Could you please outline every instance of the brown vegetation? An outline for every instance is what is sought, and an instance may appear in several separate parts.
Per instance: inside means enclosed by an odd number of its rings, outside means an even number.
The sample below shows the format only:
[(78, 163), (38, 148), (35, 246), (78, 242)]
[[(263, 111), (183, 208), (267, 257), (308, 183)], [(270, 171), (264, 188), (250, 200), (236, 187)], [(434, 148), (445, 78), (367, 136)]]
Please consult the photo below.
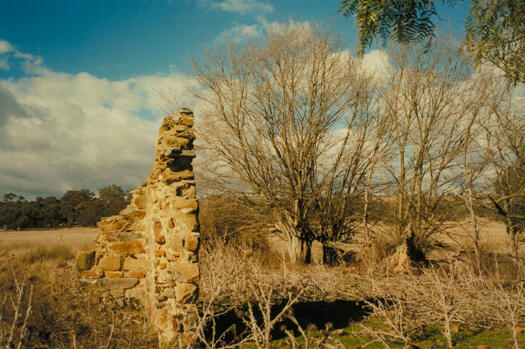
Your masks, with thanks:
[[(459, 328), (476, 332), (508, 327), (508, 344), (515, 348), (520, 348), (525, 311), (524, 269), (500, 268), (498, 259), (487, 255), (485, 263), (493, 268), (480, 273), (469, 260), (452, 260), (397, 276), (386, 275), (388, 260), (363, 255), (359, 264), (335, 267), (290, 264), (279, 256), (243, 243), (216, 237), (206, 241), (201, 251), (201, 296), (194, 310), (197, 325), (194, 330), (204, 348), (243, 347), (269, 348), (278, 344), (273, 340), (281, 338), (281, 345), (312, 348), (351, 347), (342, 342), (352, 338), (362, 344), (377, 341), (388, 347), (401, 343), (417, 345), (431, 328), (439, 328), (450, 348), (460, 339), (454, 332)], [(72, 252), (81, 248), (81, 244), (67, 247), (59, 244), (34, 242), (32, 248), (18, 243), (2, 244), (10, 253), (1, 257), (0, 310), (0, 346), (26, 348), (38, 347), (61, 348), (153, 348), (158, 347), (157, 336), (135, 305), (116, 303), (96, 290), (82, 286), (73, 267)], [(362, 253), (381, 254), (372, 247)], [(348, 333), (348, 323), (353, 323)]]

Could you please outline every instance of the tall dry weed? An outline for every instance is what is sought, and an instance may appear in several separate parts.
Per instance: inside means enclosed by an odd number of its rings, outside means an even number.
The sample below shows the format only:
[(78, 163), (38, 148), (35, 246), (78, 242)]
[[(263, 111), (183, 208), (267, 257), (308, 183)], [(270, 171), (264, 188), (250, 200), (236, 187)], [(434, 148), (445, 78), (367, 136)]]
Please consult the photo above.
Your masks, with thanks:
[[(72, 265), (72, 261), (61, 257), (69, 254), (61, 252), (44, 254), (53, 258), (36, 258), (31, 265), (23, 253), (0, 261), (0, 301), (5, 300), (4, 305), (0, 307), (0, 346), (10, 341), (10, 348), (20, 345), (21, 348), (43, 347), (54, 348), (119, 348), (123, 347), (144, 348), (157, 348), (157, 339), (154, 332), (149, 327), (142, 313), (133, 309), (121, 307), (102, 296), (98, 291), (79, 283), (77, 274)], [(13, 329), (13, 335), (5, 335)]]

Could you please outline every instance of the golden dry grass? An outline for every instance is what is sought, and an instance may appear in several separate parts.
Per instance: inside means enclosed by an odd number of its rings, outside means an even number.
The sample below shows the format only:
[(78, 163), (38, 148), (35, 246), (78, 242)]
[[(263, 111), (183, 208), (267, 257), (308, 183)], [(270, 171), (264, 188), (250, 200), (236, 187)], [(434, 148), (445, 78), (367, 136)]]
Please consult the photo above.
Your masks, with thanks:
[[(480, 246), (487, 252), (502, 254), (511, 254), (510, 240), (503, 223), (480, 218), (478, 222), (480, 230)], [(456, 245), (461, 248), (472, 248), (472, 225), (467, 221), (463, 222), (450, 222), (450, 227), (446, 230), (446, 234), (442, 234), (438, 237), (440, 241), (454, 245)], [(525, 243), (520, 248), (520, 255), (525, 255)]]
[[(121, 306), (99, 292), (78, 282), (74, 256), (76, 252), (93, 246), (96, 229), (75, 228), (43, 231), (20, 231), (0, 232), (0, 347), (10, 347), (31, 348), (158, 348), (155, 332), (151, 331), (142, 312), (128, 306)], [(27, 324), (24, 319), (28, 313)]]
[(94, 240), (97, 230), (96, 228), (82, 228), (72, 228), (49, 230), (12, 231), (4, 231), (0, 232), (0, 257), (10, 256), (8, 257), (19, 256), (37, 248), (42, 247), (49, 248), (61, 246), (67, 247), (73, 254), (81, 250), (92, 248), (95, 244)]

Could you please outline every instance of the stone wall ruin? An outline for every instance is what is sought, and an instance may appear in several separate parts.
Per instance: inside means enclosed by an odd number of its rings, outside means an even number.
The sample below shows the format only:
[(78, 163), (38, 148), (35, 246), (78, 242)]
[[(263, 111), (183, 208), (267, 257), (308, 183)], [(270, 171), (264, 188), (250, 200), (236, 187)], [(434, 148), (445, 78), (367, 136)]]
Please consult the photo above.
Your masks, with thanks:
[(192, 325), (189, 315), (189, 308), (198, 298), (199, 266), (198, 259), (199, 237), (198, 208), (192, 162), (194, 157), (193, 144), (195, 137), (193, 130), (193, 113), (187, 109), (181, 109), (176, 115), (165, 117), (159, 131), (156, 154), (153, 168), (148, 179), (132, 192), (131, 203), (117, 215), (103, 219), (98, 223), (99, 231), (96, 238), (96, 246), (94, 250), (81, 252), (77, 257), (77, 265), (81, 281), (97, 285), (104, 289), (106, 295), (119, 301), (135, 299), (143, 305), (146, 313), (157, 330), (162, 341), (167, 342), (181, 337), (185, 342), (193, 340), (188, 331)]

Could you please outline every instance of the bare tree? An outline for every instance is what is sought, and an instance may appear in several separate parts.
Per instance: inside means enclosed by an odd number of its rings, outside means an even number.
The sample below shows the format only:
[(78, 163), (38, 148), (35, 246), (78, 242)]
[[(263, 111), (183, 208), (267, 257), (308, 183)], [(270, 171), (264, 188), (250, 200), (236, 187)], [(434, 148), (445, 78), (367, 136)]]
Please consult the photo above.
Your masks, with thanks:
[(393, 159), (386, 168), (392, 180), (392, 187), (395, 188), (397, 232), (400, 241), (412, 236), (419, 247), (428, 246), (435, 234), (441, 230), (444, 221), (440, 214), (440, 206), (456, 189), (456, 181), (461, 175), (458, 160), (464, 145), (466, 121), (472, 113), (469, 103), (476, 97), (464, 82), (469, 77), (468, 60), (456, 49), (445, 43), (433, 46), (427, 53), (421, 46), (410, 49), (404, 46), (394, 46), (391, 53), (392, 67), (385, 82), (382, 92), (383, 111), (389, 121), (393, 138)]
[(344, 220), (330, 220), (331, 227), (327, 227), (326, 215), (316, 214), (322, 212), (342, 217), (349, 204), (349, 199), (359, 190), (370, 162), (362, 155), (368, 151), (367, 144), (372, 115), (361, 105), (369, 100), (367, 77), (358, 70), (355, 62), (343, 48), (339, 40), (311, 26), (300, 26), (291, 24), (279, 32), (272, 32), (261, 42), (252, 42), (241, 47), (233, 46), (208, 51), (203, 60), (192, 60), (198, 83), (198, 95), (204, 103), (200, 136), (209, 152), (215, 182), (245, 193), (247, 199), (257, 198), (257, 202), (274, 208), (277, 228), (287, 239), (291, 261), (309, 261), (311, 244), (314, 239), (326, 239), (330, 234), (343, 232)]
[(472, 98), (463, 106), (469, 110), (465, 113), (464, 122), (464, 144), (460, 161), (463, 172), (462, 184), (459, 187), (460, 191), (460, 195), (463, 200), (469, 215), (468, 236), (470, 238), (474, 252), (478, 272), (481, 272), (482, 255), (480, 240), (481, 225), (476, 213), (476, 209), (481, 206), (481, 183), (484, 179), (487, 162), (483, 155), (482, 147), (480, 143), (483, 132), (483, 124), (487, 110), (485, 99), (479, 97), (484, 95), (487, 88), (486, 79), (478, 74), (469, 80), (468, 84)]
[(484, 145), (483, 149), (487, 160), (490, 164), (487, 174), (493, 187), (488, 197), (495, 211), (502, 217), (506, 227), (506, 231), (510, 239), (512, 254), (516, 261), (519, 257), (520, 238), (525, 226), (525, 106), (514, 98), (515, 88), (493, 74), (491, 84), (488, 90), (486, 101), (489, 111), (488, 115), (483, 125), (485, 130)]

